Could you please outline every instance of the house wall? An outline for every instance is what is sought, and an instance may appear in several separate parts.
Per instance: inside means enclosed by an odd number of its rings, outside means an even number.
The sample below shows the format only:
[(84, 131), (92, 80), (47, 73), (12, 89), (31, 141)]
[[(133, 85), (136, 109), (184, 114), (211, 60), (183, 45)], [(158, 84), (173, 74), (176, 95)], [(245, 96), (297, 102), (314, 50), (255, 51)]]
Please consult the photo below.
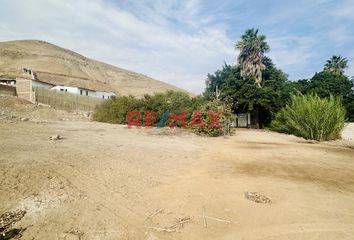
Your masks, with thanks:
[(55, 90), (79, 95), (84, 96), (92, 97), (102, 99), (108, 99), (113, 96), (116, 96), (116, 94), (112, 92), (110, 92), (96, 91), (92, 90), (76, 87), (60, 86), (56, 86), (49, 89), (54, 90)]
[(54, 86), (56, 87), (52, 87), (51, 90), (58, 90), (56, 91), (66, 92), (74, 94), (79, 94), (80, 92), (79, 93), (79, 88), (77, 87), (60, 86)]
[(78, 94), (83, 96), (96, 97), (97, 95), (96, 96), (96, 91), (91, 90), (87, 89), (79, 88), (79, 92)]
[(96, 97), (99, 98), (107, 100), (108, 99), (112, 97), (112, 96), (116, 96), (116, 94), (112, 92), (107, 92), (97, 91), (96, 93)]

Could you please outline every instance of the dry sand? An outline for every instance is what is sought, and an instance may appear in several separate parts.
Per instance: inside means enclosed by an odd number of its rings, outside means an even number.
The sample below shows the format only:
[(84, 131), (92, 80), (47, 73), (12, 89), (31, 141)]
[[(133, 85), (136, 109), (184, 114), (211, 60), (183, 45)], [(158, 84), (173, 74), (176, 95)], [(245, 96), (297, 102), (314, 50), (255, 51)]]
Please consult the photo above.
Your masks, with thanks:
[[(0, 120), (0, 213), (17, 209), (26, 210), (26, 215), (14, 226), (26, 228), (21, 239), (150, 239), (260, 239), (264, 240), (279, 239), (354, 239), (354, 150), (339, 143), (312, 143), (296, 137), (266, 131), (237, 129), (235, 135), (227, 138), (202, 138), (183, 130), (155, 129), (149, 130), (128, 129), (124, 126), (91, 122), (81, 116), (46, 108), (8, 104), (0, 105), (0, 114), (6, 110)], [(245, 192), (257, 192), (271, 199), (271, 204), (256, 203), (245, 198)], [(58, 133), (63, 139), (52, 142), (49, 137)], [(29, 121), (18, 120), (22, 116), (29, 116)]]

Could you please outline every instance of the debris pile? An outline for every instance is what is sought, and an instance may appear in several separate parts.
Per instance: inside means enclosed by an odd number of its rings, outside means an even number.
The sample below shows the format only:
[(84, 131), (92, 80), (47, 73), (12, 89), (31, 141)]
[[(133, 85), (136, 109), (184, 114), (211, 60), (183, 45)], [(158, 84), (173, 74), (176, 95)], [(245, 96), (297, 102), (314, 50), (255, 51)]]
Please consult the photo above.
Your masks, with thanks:
[(245, 198), (249, 200), (253, 201), (257, 203), (270, 204), (272, 202), (271, 199), (259, 193), (255, 192), (245, 192)]

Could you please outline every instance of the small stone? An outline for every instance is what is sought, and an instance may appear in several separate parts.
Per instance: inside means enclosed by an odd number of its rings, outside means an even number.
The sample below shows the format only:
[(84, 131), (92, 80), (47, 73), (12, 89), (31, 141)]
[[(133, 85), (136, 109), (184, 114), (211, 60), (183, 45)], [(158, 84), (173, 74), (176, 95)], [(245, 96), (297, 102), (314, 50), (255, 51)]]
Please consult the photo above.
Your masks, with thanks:
[(21, 118), (21, 121), (29, 121), (29, 118), (25, 117)]
[(268, 204), (272, 202), (269, 198), (263, 195), (256, 192), (245, 192), (245, 198), (247, 199), (255, 202), (258, 203)]
[(61, 138), (62, 137), (58, 134), (52, 136), (51, 135), (50, 140), (56, 141), (54, 140), (60, 140)]

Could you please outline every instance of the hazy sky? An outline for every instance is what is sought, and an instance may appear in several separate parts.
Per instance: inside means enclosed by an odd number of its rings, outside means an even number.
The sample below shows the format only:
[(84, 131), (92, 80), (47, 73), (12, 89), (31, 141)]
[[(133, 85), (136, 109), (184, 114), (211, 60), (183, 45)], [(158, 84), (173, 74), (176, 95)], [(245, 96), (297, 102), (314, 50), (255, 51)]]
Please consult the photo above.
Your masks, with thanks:
[(298, 0), (294, 1), (274, 0), (227, 0), (221, 1), (205, 0), (147, 0), (143, 1), (84, 0), (0, 0), (0, 41), (23, 39), (38, 39), (47, 41), (72, 50), (89, 57), (141, 73), (178, 86), (196, 93), (203, 91), (207, 73), (213, 72), (222, 66), (224, 61), (235, 64), (237, 53), (234, 49), (234, 44), (246, 29), (252, 27), (259, 28), (261, 33), (265, 34), (271, 47), (269, 55), (280, 68), (289, 75), (289, 79), (309, 78), (317, 71), (321, 70), (326, 60), (334, 54), (340, 54), (348, 58), (350, 67), (346, 73), (354, 76), (354, 0)]

